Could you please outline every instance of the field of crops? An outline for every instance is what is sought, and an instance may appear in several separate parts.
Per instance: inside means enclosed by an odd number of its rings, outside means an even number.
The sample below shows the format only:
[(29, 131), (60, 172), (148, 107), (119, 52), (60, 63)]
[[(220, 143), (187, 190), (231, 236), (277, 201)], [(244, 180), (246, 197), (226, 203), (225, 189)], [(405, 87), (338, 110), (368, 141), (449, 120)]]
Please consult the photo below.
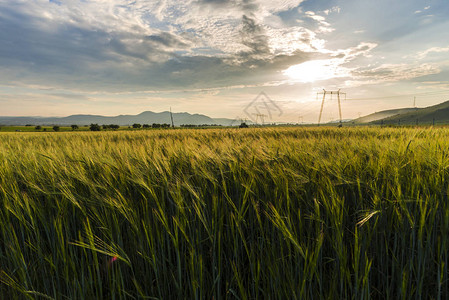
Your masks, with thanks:
[(9, 299), (345, 299), (449, 298), (448, 264), (449, 236), (449, 129), (353, 128), (256, 128), (251, 129), (159, 130), (135, 132), (0, 133), (0, 299)]

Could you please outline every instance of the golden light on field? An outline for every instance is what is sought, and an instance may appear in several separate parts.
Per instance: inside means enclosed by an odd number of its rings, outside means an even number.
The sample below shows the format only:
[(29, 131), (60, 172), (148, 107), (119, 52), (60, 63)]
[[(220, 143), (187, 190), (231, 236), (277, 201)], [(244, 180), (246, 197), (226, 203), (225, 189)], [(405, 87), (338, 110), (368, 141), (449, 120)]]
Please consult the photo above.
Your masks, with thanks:
[(346, 68), (340, 67), (341, 61), (336, 59), (330, 59), (326, 60), (317, 60), (309, 61), (296, 65), (294, 65), (283, 71), (283, 73), (293, 80), (295, 81), (307, 83), (308, 82), (313, 82), (322, 80), (326, 80), (338, 77), (343, 77), (348, 75), (348, 71)]

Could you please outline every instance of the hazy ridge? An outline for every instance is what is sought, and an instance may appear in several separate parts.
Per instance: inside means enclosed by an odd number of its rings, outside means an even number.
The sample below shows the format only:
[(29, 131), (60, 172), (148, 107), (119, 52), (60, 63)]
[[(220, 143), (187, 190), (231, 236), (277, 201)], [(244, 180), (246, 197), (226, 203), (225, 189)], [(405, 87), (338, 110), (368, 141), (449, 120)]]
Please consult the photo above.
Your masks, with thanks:
[[(164, 123), (171, 123), (170, 112), (166, 111), (157, 113), (157, 112), (146, 111), (136, 115), (120, 115), (116, 116), (86, 115), (81, 114), (64, 117), (0, 117), (0, 125), (25, 125), (29, 124), (34, 125), (87, 125), (92, 123), (101, 124), (115, 124), (123, 126), (130, 125), (137, 123), (141, 124)], [(214, 124), (227, 126), (241, 124), (235, 120), (224, 118), (212, 118), (208, 116), (200, 114), (192, 114), (183, 112), (181, 113), (173, 113), (174, 125), (179, 126), (185, 124), (195, 125)]]

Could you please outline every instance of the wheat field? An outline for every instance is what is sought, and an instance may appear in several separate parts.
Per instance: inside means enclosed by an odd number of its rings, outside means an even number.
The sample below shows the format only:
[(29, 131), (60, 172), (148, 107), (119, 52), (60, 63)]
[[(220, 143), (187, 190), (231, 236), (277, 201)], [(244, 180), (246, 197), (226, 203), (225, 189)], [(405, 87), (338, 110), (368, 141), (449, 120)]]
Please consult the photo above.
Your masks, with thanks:
[(370, 299), (448, 298), (449, 200), (449, 128), (354, 128), (280, 128), (159, 130), (120, 132), (0, 133), (0, 294), (2, 299)]

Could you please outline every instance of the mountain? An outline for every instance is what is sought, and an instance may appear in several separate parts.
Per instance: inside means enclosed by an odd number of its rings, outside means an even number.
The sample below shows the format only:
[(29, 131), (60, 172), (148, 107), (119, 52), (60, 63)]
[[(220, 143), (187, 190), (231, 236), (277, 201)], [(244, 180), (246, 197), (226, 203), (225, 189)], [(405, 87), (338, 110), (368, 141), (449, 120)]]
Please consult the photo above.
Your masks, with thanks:
[(386, 125), (391, 124), (399, 124), (403, 125), (412, 124), (420, 124), (449, 123), (449, 101), (447, 101), (442, 103), (424, 108), (404, 108), (381, 111), (355, 119), (352, 122), (356, 124), (382, 124)]
[(419, 110), (418, 108), (403, 108), (399, 109), (395, 109), (382, 111), (373, 113), (369, 115), (358, 118), (352, 121), (355, 123), (367, 123), (372, 122), (390, 117), (397, 115), (403, 114)]
[[(158, 113), (149, 111), (145, 111), (137, 115), (122, 115), (109, 117), (98, 115), (73, 115), (65, 117), (0, 117), (0, 125), (25, 125), (29, 124), (34, 125), (88, 125), (92, 123), (101, 125), (106, 124), (115, 124), (123, 126), (130, 125), (135, 123), (144, 124), (149, 124), (156, 123), (160, 124), (165, 123), (171, 124), (170, 112), (166, 111)], [(175, 126), (178, 126), (186, 124), (193, 125), (214, 124), (226, 126), (241, 124), (232, 119), (220, 118), (215, 119), (201, 114), (191, 114), (184, 112), (182, 113), (173, 113), (173, 119)]]
[(399, 124), (403, 125), (410, 124), (424, 124), (443, 123), (449, 123), (449, 101), (447, 101), (442, 103), (424, 108), (417, 108), (407, 111), (404, 110), (403, 112), (381, 119), (375, 120), (370, 123), (377, 124)]

